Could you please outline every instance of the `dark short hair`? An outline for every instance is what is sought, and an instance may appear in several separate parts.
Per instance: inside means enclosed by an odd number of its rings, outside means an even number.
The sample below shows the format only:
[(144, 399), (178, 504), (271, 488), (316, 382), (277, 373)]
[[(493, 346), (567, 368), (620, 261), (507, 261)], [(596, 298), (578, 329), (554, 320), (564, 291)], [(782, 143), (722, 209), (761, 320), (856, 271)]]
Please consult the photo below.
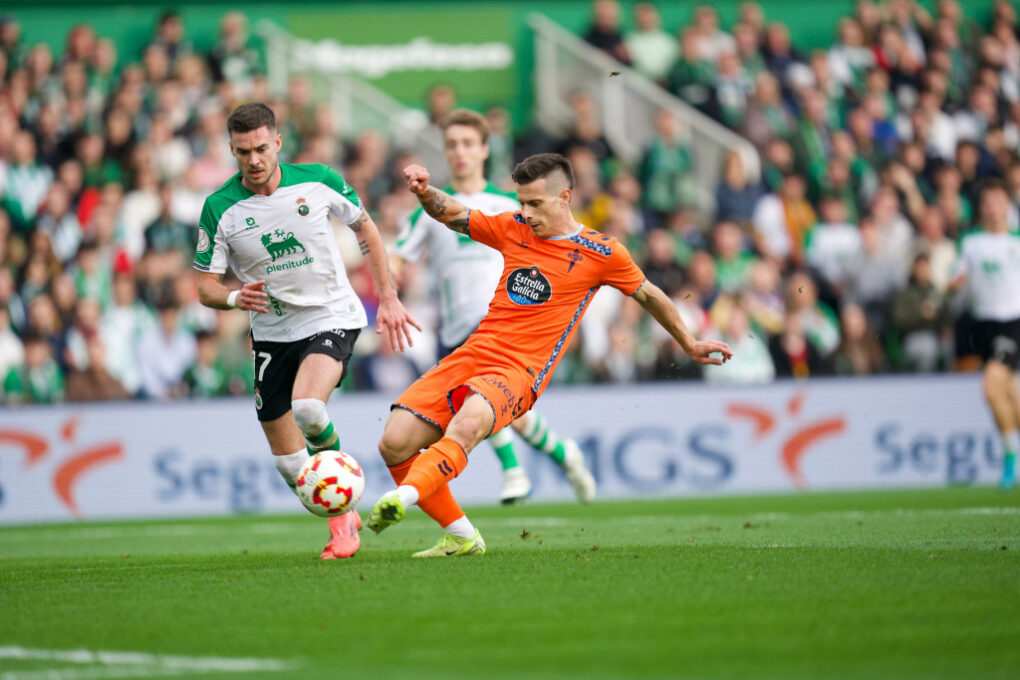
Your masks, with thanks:
[(39, 330), (30, 328), (23, 334), (22, 342), (24, 345), (35, 344), (44, 344), (48, 343), (47, 337)]
[(511, 178), (519, 185), (529, 184), (537, 180), (548, 176), (558, 171), (563, 173), (567, 180), (568, 188), (574, 189), (575, 177), (570, 161), (562, 155), (554, 153), (543, 153), (527, 157), (517, 164), (512, 173)]
[(982, 197), (988, 191), (1000, 191), (1008, 197), (1010, 193), (1007, 185), (1005, 181), (997, 177), (988, 177), (981, 180), (979, 184), (979, 196)]
[(180, 19), (180, 13), (176, 10), (172, 9), (168, 9), (161, 13), (158, 19), (158, 25), (161, 26), (165, 25), (167, 22)]
[(242, 133), (256, 130), (264, 126), (276, 131), (277, 127), (275, 114), (268, 106), (259, 102), (250, 102), (237, 107), (230, 115), (227, 120), (227, 127), (228, 133)]
[(461, 108), (450, 111), (442, 120), (441, 127), (444, 132), (450, 127), (456, 125), (460, 125), (470, 127), (476, 130), (480, 135), (483, 144), (486, 143), (490, 132), (488, 123), (482, 115), (476, 112), (466, 109)]

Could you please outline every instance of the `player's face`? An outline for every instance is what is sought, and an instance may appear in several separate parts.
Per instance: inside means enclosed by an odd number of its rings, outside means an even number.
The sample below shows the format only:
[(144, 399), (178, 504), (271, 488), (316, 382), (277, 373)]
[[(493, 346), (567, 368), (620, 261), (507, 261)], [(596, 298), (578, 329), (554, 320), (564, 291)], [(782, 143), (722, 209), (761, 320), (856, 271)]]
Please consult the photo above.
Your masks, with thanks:
[(1005, 192), (998, 189), (986, 189), (981, 196), (981, 208), (982, 220), (986, 228), (991, 227), (1005, 226), (1008, 222), (1008, 213), (1009, 199)]
[(230, 142), (231, 150), (237, 161), (238, 168), (244, 178), (244, 183), (250, 187), (257, 187), (267, 184), (274, 175), (278, 167), (278, 153), (281, 147), (282, 137), (278, 132), (264, 126), (255, 130), (244, 132), (235, 132), (230, 135)]
[(477, 130), (472, 127), (464, 125), (452, 125), (444, 131), (445, 153), (445, 158), (453, 177), (459, 180), (479, 178), (484, 176), (484, 165), (489, 153), (487, 145), (483, 143), (481, 135)]
[(543, 238), (557, 234), (564, 214), (564, 210), (569, 204), (570, 191), (552, 177), (546, 177), (527, 184), (518, 185), (517, 196), (522, 207), (521, 212), (526, 222), (536, 235)]

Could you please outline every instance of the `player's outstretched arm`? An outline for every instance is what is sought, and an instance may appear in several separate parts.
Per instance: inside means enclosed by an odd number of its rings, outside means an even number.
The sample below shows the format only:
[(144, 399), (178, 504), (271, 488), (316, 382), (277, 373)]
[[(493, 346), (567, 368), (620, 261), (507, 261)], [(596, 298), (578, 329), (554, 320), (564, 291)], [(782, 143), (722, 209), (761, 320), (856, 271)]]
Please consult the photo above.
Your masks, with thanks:
[(409, 190), (416, 195), (426, 213), (452, 230), (465, 234), (468, 234), (468, 223), (469, 209), (441, 190), (429, 185), (430, 176), (428, 170), (422, 166), (416, 165), (406, 166), (403, 171)]
[[(732, 351), (726, 343), (715, 341), (699, 341), (688, 330), (672, 300), (657, 286), (646, 280), (631, 296), (664, 328), (675, 338), (685, 352), (698, 363), (722, 365), (732, 357)], [(722, 355), (720, 357), (713, 357), (714, 352)]]
[(380, 301), (376, 316), (377, 322), (377, 334), (385, 335), (389, 341), (392, 348), (404, 351), (406, 347), (413, 346), (413, 342), (410, 332), (411, 327), (422, 330), (419, 324), (409, 315), (397, 296), (397, 292), (390, 274), (387, 255), (377, 227), (367, 211), (363, 211), (361, 215), (349, 226), (357, 236), (362, 255), (366, 257), (380, 297)]
[[(225, 310), (235, 308), (262, 313), (268, 313), (268, 295), (264, 290), (265, 280), (245, 284), (240, 290), (232, 291), (221, 283), (221, 275), (210, 273), (200, 273), (198, 284), (199, 300), (203, 305), (211, 308)], [(230, 297), (236, 292), (233, 301)]]

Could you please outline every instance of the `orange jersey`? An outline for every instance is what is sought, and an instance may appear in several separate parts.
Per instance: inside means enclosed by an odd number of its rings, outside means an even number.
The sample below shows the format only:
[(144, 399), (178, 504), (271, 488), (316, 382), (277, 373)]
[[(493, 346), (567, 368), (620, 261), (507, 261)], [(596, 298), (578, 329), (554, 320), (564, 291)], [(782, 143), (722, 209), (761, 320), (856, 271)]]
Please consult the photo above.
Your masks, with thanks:
[(519, 213), (510, 212), (490, 216), (473, 209), (469, 214), (469, 237), (500, 251), (504, 259), (503, 273), (485, 317), (463, 347), (496, 363), (524, 370), (533, 377), (532, 391), (537, 395), (544, 389), (556, 365), (569, 344), (589, 303), (602, 285), (611, 285), (629, 297), (641, 286), (645, 278), (625, 247), (615, 239), (582, 226), (573, 235), (549, 238), (537, 237)]

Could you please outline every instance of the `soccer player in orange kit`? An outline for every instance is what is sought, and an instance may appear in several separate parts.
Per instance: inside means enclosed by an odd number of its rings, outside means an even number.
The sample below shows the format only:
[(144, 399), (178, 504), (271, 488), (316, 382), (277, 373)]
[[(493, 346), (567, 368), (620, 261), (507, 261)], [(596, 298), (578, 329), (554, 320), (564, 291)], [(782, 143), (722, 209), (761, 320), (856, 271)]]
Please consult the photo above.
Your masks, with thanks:
[(409, 387), (394, 403), (378, 447), (398, 487), (379, 498), (366, 524), (377, 533), (403, 519), (407, 507), (415, 503), (447, 531), (436, 547), (414, 554), (417, 558), (484, 554), (485, 542), (454, 500), (447, 484), (466, 467), (468, 451), (531, 408), (548, 383), (588, 304), (602, 285), (610, 285), (635, 299), (676, 339), (684, 350), (698, 363), (723, 364), (733, 353), (722, 341), (698, 341), (685, 327), (673, 302), (659, 288), (647, 281), (623, 245), (607, 236), (576, 223), (569, 207), (575, 177), (569, 161), (559, 154), (538, 154), (524, 159), (512, 172), (522, 210), (490, 216), (469, 209), (430, 184), (427, 169), (413, 165), (403, 169), (409, 190), (417, 196), (426, 213), (448, 227), (503, 253), (504, 269), (487, 314), (466, 342)]

